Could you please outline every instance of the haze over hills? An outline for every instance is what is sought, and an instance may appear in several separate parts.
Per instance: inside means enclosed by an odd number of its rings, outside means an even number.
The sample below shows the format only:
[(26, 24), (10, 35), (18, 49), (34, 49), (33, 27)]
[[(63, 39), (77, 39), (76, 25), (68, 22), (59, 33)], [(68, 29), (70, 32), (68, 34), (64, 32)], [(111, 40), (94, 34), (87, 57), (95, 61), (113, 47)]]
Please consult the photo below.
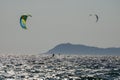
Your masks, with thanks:
[(108, 48), (102, 48), (89, 46), (77, 44), (65, 43), (64, 44), (60, 44), (56, 46), (52, 49), (51, 49), (47, 52), (45, 53), (52, 54), (54, 53), (55, 54), (74, 54), (89, 55), (120, 55), (120, 48), (114, 48), (116, 47)]

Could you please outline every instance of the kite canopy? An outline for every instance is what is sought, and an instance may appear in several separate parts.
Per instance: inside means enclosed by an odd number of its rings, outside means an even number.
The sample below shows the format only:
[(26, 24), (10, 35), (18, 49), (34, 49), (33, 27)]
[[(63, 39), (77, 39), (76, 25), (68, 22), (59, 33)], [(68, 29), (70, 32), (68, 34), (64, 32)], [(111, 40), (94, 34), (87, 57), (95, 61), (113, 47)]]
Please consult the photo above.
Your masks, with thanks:
[(32, 17), (31, 15), (22, 15), (20, 18), (20, 24), (23, 29), (27, 29), (26, 25), (26, 21), (29, 16)]
[(98, 16), (99, 15), (95, 14), (96, 18), (96, 22), (98, 22)]
[[(95, 14), (94, 15), (96, 18), (96, 22), (98, 22), (99, 17), (97, 16), (99, 15)], [(93, 16), (91, 13), (89, 16)]]

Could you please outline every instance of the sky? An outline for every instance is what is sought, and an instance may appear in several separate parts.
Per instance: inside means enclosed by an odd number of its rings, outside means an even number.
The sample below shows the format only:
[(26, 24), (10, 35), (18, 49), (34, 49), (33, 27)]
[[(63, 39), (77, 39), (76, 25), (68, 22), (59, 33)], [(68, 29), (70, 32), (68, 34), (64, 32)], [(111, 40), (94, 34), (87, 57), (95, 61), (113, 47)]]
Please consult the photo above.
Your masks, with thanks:
[[(120, 31), (120, 0), (0, 0), (0, 54), (36, 54), (43, 53), (47, 51), (57, 45), (63, 43), (82, 44), (90, 46), (103, 47), (103, 48), (110, 47), (120, 47), (120, 35), (119, 37)], [(22, 15), (24, 14), (31, 14), (32, 16), (33, 17), (28, 17), (27, 22), (27, 26), (28, 30), (26, 30), (22, 29), (19, 22), (21, 14)], [(93, 15), (96, 14), (100, 17), (97, 23), (96, 22), (96, 17), (94, 16), (88, 16), (91, 14)]]

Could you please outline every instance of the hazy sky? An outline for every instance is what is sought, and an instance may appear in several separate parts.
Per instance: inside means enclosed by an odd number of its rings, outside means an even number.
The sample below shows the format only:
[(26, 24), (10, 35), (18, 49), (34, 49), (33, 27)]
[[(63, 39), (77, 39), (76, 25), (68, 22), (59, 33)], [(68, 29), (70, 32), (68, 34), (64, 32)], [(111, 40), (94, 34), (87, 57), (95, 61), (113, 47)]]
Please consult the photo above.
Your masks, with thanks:
[[(38, 53), (45, 52), (50, 49), (57, 45), (57, 44), (64, 43), (83, 44), (92, 46), (105, 47), (120, 47), (120, 0), (0, 0), (0, 53), (31, 53), (36, 54)], [(27, 13), (32, 15), (32, 17), (29, 17), (27, 21), (28, 30), (25, 30), (20, 27), (19, 20), (21, 15), (26, 13), (27, 15)], [(89, 14), (96, 14), (99, 16), (99, 20), (96, 24), (96, 20), (95, 16), (89, 16)]]

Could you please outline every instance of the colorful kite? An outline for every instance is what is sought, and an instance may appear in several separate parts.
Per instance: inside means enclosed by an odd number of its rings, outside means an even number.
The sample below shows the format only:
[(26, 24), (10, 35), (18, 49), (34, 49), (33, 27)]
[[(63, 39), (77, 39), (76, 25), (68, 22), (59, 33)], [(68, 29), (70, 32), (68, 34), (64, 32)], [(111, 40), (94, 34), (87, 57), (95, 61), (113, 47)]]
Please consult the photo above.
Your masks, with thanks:
[(20, 24), (23, 29), (27, 29), (26, 25), (26, 21), (29, 16), (32, 17), (31, 15), (22, 15), (20, 18)]

